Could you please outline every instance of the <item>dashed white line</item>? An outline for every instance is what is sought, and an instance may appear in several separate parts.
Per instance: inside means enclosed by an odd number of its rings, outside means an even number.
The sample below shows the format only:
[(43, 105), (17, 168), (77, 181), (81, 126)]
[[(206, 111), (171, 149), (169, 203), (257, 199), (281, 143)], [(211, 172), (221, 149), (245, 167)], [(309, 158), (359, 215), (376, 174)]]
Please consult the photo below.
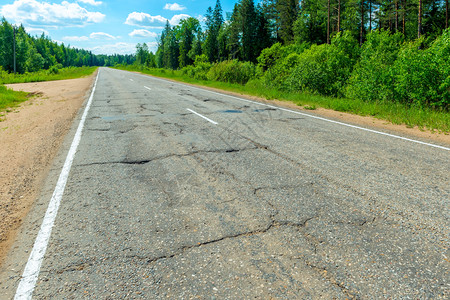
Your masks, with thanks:
[(143, 87), (147, 89), (149, 90), (153, 90), (152, 89), (146, 86)]
[(18, 286), (14, 299), (31, 299), (39, 274), (41, 265), (47, 248), (51, 233), (60, 204), (63, 195), (70, 171), (81, 137), (87, 115), (91, 106), (98, 79), (98, 73), (89, 99), (82, 116), (67, 156), (54, 191), (42, 223), (40, 230), (36, 239), (31, 253)]
[(189, 111), (206, 120), (210, 122), (215, 125), (218, 125), (218, 123), (198, 113), (190, 109), (186, 109)]
[(128, 79), (133, 82), (135, 80), (132, 79)]

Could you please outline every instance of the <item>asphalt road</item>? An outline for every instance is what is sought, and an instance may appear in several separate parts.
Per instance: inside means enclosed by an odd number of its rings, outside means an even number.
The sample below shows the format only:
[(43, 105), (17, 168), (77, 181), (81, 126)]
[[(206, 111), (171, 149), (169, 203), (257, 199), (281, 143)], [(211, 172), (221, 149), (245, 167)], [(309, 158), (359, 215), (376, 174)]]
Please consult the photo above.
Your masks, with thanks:
[[(450, 194), (450, 151), (342, 125), (180, 84), (122, 71), (101, 68), (93, 100), (33, 293), (34, 299), (69, 299), (76, 298), (109, 299), (138, 298), (263, 299), (400, 298), (405, 299), (450, 298), (449, 204)], [(67, 152), (68, 145), (57, 161), (45, 188), (0, 274), (0, 299), (13, 298)]]

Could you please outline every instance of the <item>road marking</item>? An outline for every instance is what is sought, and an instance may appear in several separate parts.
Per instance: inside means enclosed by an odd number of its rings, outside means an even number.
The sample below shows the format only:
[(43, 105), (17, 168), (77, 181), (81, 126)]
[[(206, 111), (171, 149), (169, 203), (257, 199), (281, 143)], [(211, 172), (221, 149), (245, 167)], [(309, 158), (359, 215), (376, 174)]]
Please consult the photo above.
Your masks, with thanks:
[(190, 109), (186, 109), (189, 111), (195, 114), (208, 121), (214, 124), (214, 125), (218, 125), (218, 123), (198, 113)]
[[(328, 119), (321, 117), (288, 109), (266, 104), (233, 96), (221, 93), (216, 92), (201, 88), (185, 84), (179, 83), (175, 83), (186, 87), (221, 96), (225, 96), (231, 98), (241, 101), (272, 108), (296, 114), (311, 118), (328, 122), (360, 130), (377, 134), (387, 136), (393, 138), (415, 143), (444, 150), (450, 151), (450, 148), (434, 144), (424, 142), (400, 136), (366, 128), (345, 123)], [(174, 84), (174, 82), (158, 78), (152, 76), (140, 75), (140, 76), (153, 79), (152, 80), (162, 81), (168, 83)]]
[(147, 89), (149, 90), (153, 90), (152, 89), (146, 86), (143, 87)]
[(40, 230), (36, 239), (31, 253), (18, 286), (14, 299), (31, 299), (39, 274), (41, 265), (47, 248), (51, 233), (60, 204), (63, 195), (70, 171), (81, 137), (87, 115), (91, 106), (99, 75), (99, 70), (91, 94), (82, 116), (67, 156), (54, 191), (42, 223)]
[(133, 79), (129, 79), (131, 81), (135, 81)]

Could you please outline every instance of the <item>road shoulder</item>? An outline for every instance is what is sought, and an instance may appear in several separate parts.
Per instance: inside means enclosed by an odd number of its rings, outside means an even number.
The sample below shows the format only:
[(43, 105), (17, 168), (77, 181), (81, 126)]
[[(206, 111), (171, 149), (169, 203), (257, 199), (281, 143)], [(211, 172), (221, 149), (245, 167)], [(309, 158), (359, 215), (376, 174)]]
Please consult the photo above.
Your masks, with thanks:
[(0, 139), (2, 146), (0, 150), (0, 160), (2, 167), (2, 172), (0, 176), (0, 217), (2, 221), (0, 225), (0, 263), (2, 263), (15, 238), (17, 232), (23, 220), (28, 213), (40, 191), (54, 159), (64, 139), (80, 109), (89, 95), (96, 73), (88, 77), (78, 79), (44, 82), (7, 85), (10, 89), (25, 91), (37, 95), (5, 115), (0, 123)]

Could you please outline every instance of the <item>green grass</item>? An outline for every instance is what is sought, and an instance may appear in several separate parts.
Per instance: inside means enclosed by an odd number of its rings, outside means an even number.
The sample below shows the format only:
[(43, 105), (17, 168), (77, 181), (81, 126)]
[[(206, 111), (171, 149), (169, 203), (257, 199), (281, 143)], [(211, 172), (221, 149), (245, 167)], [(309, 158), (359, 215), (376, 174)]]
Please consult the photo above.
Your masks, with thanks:
[(18, 92), (8, 89), (4, 86), (0, 85), (0, 112), (4, 111), (8, 108), (14, 107), (27, 100), (28, 98), (27, 93), (23, 92)]
[(0, 84), (21, 83), (33, 82), (50, 81), (57, 80), (72, 79), (84, 77), (91, 75), (98, 67), (69, 67), (67, 68), (58, 69), (57, 73), (46, 70), (31, 73), (19, 74), (9, 74), (4, 71), (0, 73)]
[(0, 112), (8, 112), (8, 108), (16, 107), (16, 106), (30, 98), (29, 94), (22, 92), (18, 92), (8, 89), (1, 84), (36, 82), (79, 78), (89, 76), (98, 68), (96, 67), (70, 67), (68, 68), (64, 68), (57, 70), (57, 73), (44, 70), (37, 72), (21, 74), (10, 74), (4, 71), (0, 71)]
[(291, 102), (306, 109), (313, 110), (320, 107), (337, 111), (350, 113), (363, 116), (370, 116), (396, 124), (403, 124), (409, 127), (413, 127), (417, 126), (421, 129), (441, 132), (446, 134), (450, 133), (450, 113), (445, 111), (439, 111), (428, 108), (414, 107), (409, 107), (400, 103), (386, 102), (381, 103), (371, 102), (365, 102), (361, 100), (341, 98), (336, 98), (300, 92), (296, 93), (283, 91), (265, 86), (260, 80), (253, 80), (244, 85), (202, 80), (196, 80), (185, 75), (182, 75), (181, 71), (177, 71), (161, 69), (144, 69), (133, 66), (127, 66), (119, 68), (125, 70), (134, 71), (188, 83), (211, 87), (233, 92), (260, 97), (270, 100), (274, 99)]

